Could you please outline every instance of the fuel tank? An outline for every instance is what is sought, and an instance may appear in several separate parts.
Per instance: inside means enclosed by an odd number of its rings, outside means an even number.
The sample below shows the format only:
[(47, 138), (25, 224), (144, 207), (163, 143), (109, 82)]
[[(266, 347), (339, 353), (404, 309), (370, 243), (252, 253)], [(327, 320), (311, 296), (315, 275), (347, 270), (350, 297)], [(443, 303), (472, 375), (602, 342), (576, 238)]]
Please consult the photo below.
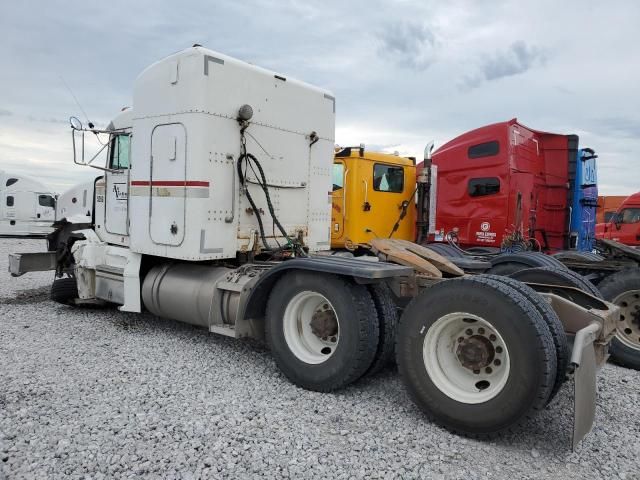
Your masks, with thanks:
[(219, 318), (220, 310), (216, 305), (218, 301), (216, 293), (218, 282), (234, 269), (214, 266), (193, 265), (184, 263), (158, 265), (152, 268), (146, 276), (142, 286), (142, 298), (144, 305), (149, 311), (158, 316), (196, 325), (208, 327), (212, 324), (222, 323), (223, 319)]

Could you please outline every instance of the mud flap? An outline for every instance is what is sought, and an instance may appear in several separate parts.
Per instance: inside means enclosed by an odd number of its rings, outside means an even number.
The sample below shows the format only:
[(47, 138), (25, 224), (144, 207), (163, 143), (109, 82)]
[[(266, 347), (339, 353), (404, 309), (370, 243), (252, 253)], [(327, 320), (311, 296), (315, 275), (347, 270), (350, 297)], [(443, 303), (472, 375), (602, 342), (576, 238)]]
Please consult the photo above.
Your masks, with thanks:
[(593, 425), (595, 417), (596, 393), (596, 359), (594, 343), (601, 328), (599, 324), (593, 323), (578, 331), (575, 336), (571, 358), (571, 368), (574, 373), (574, 423), (572, 441), (572, 451), (590, 431)]

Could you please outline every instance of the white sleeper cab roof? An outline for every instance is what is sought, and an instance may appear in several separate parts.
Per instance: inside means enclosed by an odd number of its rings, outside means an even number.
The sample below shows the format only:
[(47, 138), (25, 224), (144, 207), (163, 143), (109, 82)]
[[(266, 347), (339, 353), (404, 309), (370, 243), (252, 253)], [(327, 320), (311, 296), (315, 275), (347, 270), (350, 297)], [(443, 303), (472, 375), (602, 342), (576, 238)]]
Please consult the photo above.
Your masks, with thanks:
[[(246, 175), (249, 190), (262, 221), (264, 234), (274, 247), (286, 240), (274, 225), (256, 168), (237, 167), (244, 140), (247, 152), (255, 156), (263, 169), (275, 215), (290, 238), (301, 238), (311, 251), (329, 249), (331, 170), (333, 161), (335, 100), (329, 92), (240, 61), (201, 47), (194, 47), (175, 54), (150, 66), (136, 79), (133, 98), (133, 109), (125, 112), (133, 121), (129, 127), (120, 120), (110, 127), (131, 134), (131, 167), (128, 185), (128, 218), (119, 223), (114, 219), (118, 214), (107, 210), (107, 216), (112, 214), (111, 232), (130, 235), (124, 243), (137, 253), (192, 260), (235, 258), (238, 251), (251, 250), (259, 239), (260, 226), (254, 210), (240, 190), (239, 174)], [(98, 197), (103, 187), (107, 195), (127, 184), (126, 178), (112, 184), (97, 184)], [(243, 124), (238, 118), (241, 107), (250, 120)]]
[(53, 231), (52, 225), (55, 220), (55, 194), (41, 182), (26, 176), (14, 174), (0, 170), (0, 237), (43, 237)]

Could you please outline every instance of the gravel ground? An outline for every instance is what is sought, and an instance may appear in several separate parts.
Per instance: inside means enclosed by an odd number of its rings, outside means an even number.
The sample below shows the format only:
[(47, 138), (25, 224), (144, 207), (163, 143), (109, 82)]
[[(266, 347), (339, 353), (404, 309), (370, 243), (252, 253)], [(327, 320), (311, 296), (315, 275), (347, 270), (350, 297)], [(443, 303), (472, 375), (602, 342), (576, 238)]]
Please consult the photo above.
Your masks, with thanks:
[(0, 477), (13, 478), (393, 478), (611, 478), (640, 479), (640, 373), (607, 364), (598, 378), (599, 395), (595, 428), (573, 454), (569, 448), (571, 424), (570, 385), (566, 385), (552, 405), (516, 433), (491, 442), (464, 439), (429, 423), (408, 398), (395, 370), (390, 369), (335, 394), (309, 393), (290, 384), (279, 372), (268, 352), (257, 344), (212, 335), (200, 329), (147, 315), (123, 314), (114, 309), (73, 309), (50, 302), (47, 297), (51, 273), (33, 274), (14, 279), (6, 274), (8, 251), (34, 251), (45, 246), (41, 241), (0, 240)]

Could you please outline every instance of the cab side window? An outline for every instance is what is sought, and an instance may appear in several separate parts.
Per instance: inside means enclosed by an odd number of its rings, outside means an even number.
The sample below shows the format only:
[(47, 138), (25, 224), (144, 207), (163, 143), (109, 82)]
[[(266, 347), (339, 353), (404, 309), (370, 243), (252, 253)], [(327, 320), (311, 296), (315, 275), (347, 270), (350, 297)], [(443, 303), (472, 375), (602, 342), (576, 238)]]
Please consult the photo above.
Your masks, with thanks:
[(404, 189), (404, 168), (381, 164), (375, 164), (373, 174), (373, 187), (375, 191), (395, 193), (402, 193)]
[(111, 141), (110, 158), (109, 164), (111, 169), (126, 169), (130, 167), (130, 135), (117, 135), (113, 136)]
[(49, 195), (39, 195), (38, 197), (38, 201), (40, 206), (55, 208), (55, 198)]
[(631, 224), (640, 222), (640, 208), (626, 208), (621, 211), (619, 215), (622, 224)]
[(333, 163), (333, 191), (339, 190), (343, 188), (344, 184), (344, 163)]

